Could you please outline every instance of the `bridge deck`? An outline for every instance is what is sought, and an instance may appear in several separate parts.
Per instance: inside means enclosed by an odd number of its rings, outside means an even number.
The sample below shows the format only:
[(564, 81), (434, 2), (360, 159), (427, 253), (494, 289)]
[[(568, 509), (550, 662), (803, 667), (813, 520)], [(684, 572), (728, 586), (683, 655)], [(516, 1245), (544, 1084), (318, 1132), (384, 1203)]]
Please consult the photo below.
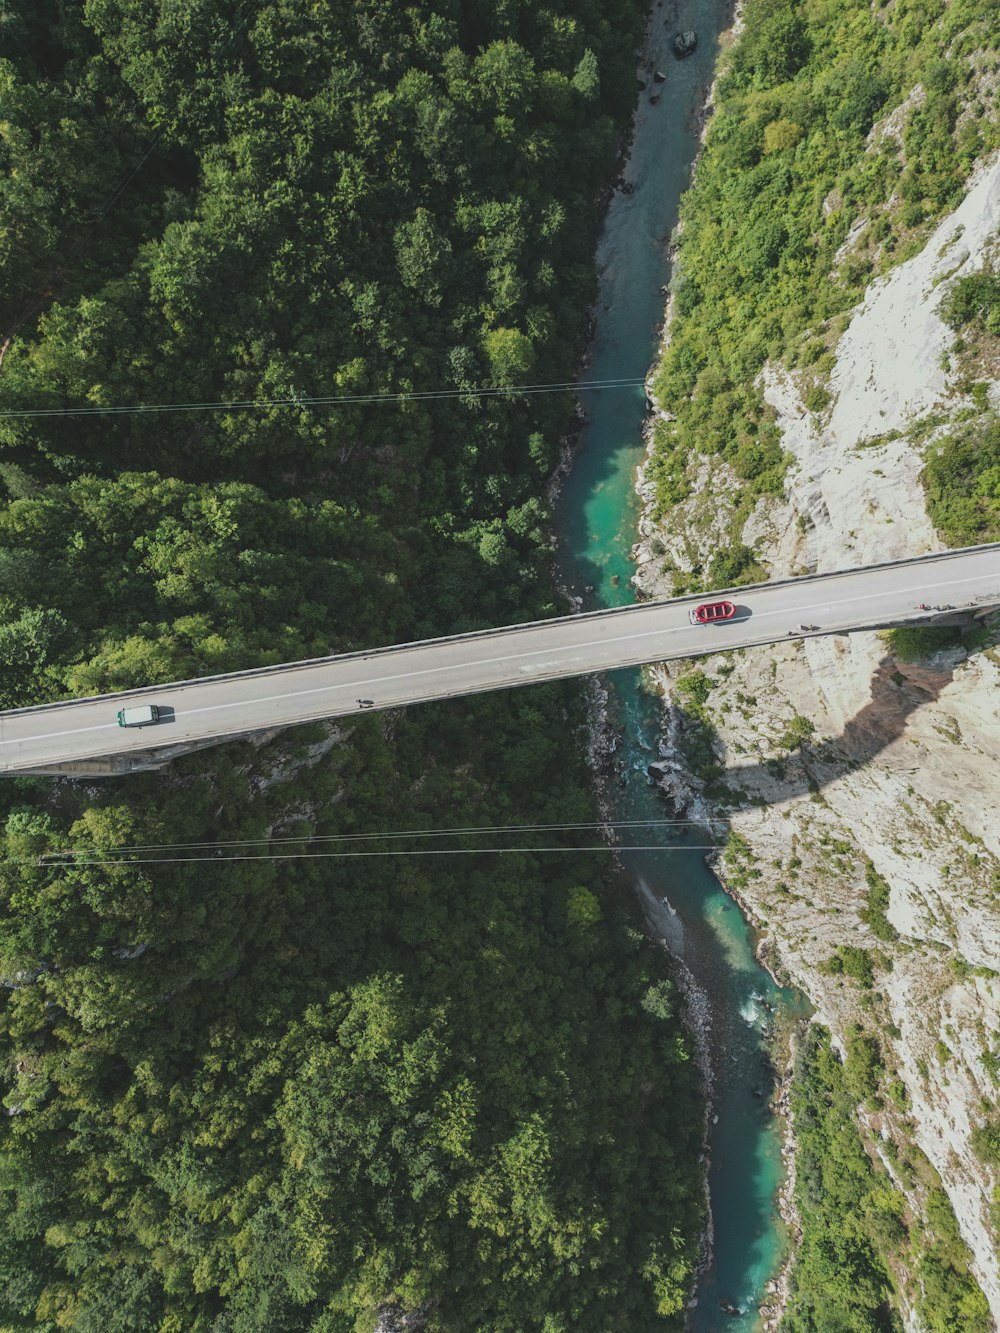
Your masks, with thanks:
[[(914, 560), (776, 582), (711, 594), (711, 600), (727, 597), (738, 605), (734, 620), (707, 626), (691, 625), (687, 614), (703, 597), (686, 597), (324, 659), (0, 713), (0, 771), (15, 772), (71, 764), (80, 772), (84, 761), (113, 756), (142, 763), (160, 747), (194, 747), (236, 735), (358, 712), (358, 698), (371, 699), (377, 710), (674, 658), (688, 657), (781, 640), (804, 624), (817, 626), (815, 634), (839, 633), (928, 620), (917, 603), (973, 605), (979, 609), (1000, 604), (1000, 544), (924, 556)], [(163, 719), (153, 726), (125, 730), (117, 725), (117, 709), (136, 702), (157, 704)]]

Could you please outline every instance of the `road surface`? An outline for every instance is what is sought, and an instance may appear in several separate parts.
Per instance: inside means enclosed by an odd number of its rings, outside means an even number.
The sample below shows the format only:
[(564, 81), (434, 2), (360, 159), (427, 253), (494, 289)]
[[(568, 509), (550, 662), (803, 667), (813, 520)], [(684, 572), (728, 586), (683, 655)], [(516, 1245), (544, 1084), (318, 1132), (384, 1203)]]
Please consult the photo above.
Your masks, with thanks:
[[(151, 749), (162, 757), (220, 739), (359, 712), (358, 699), (372, 700), (378, 710), (653, 662), (784, 640), (803, 625), (815, 625), (820, 635), (930, 620), (936, 613), (917, 609), (919, 603), (973, 610), (1000, 606), (1000, 543), (896, 563), (555, 619), (530, 624), (263, 669), (0, 713), (0, 772), (24, 772), (57, 765), (78, 765), (107, 756), (147, 763)], [(726, 598), (738, 605), (731, 621), (705, 626), (690, 624), (689, 612), (698, 602)], [(165, 716), (157, 725), (121, 729), (116, 722), (119, 708), (138, 703), (155, 703)]]

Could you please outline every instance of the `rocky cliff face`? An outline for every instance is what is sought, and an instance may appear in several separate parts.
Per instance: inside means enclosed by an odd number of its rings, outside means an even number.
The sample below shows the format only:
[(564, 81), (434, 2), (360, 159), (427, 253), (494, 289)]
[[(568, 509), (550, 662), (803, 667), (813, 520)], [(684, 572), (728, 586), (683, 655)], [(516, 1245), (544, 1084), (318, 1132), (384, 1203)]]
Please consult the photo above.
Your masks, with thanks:
[[(1000, 1031), (1000, 658), (995, 627), (972, 652), (956, 647), (911, 663), (895, 660), (884, 637), (870, 634), (793, 643), (656, 668), (667, 699), (662, 770), (665, 790), (680, 805), (730, 814), (733, 838), (718, 871), (762, 929), (764, 955), (809, 994), (822, 1020), (842, 1043), (856, 1022), (879, 1035), (885, 1106), (864, 1113), (870, 1137), (919, 1216), (926, 1158), (942, 1179), (994, 1315), (1000, 1321), (1000, 1274), (989, 1199), (997, 1181), (970, 1148), (970, 1131), (997, 1102), (996, 1054)], [(836, 345), (830, 405), (821, 418), (803, 407), (804, 384), (779, 367), (768, 367), (762, 383), (794, 462), (783, 501), (761, 501), (741, 534), (777, 577), (921, 554), (942, 545), (926, 513), (920, 479), (924, 450), (955, 420), (994, 413), (999, 401), (996, 366), (984, 368), (989, 391), (964, 397), (950, 363), (953, 336), (936, 313), (944, 281), (979, 270), (996, 250), (1000, 225), (1000, 161), (976, 174), (961, 206), (936, 229), (921, 253), (872, 286)], [(715, 459), (704, 462), (692, 498), (672, 511), (667, 529), (645, 521), (635, 581), (649, 595), (670, 594), (669, 564), (682, 570), (707, 561), (715, 538), (713, 510), (735, 482)], [(695, 665), (711, 682), (697, 725), (701, 743), (699, 760), (682, 760), (692, 723), (672, 685)], [(960, 602), (953, 589), (927, 590), (927, 602)], [(705, 768), (706, 741), (718, 768)]]

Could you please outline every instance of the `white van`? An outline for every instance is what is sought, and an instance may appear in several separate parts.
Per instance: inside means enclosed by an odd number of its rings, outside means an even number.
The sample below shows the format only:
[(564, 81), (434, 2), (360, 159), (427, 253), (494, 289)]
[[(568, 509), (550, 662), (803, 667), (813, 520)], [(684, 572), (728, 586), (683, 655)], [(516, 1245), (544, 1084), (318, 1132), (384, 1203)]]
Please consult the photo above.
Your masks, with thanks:
[(147, 725), (156, 723), (160, 716), (158, 708), (154, 704), (123, 708), (117, 715), (119, 727), (130, 727)]

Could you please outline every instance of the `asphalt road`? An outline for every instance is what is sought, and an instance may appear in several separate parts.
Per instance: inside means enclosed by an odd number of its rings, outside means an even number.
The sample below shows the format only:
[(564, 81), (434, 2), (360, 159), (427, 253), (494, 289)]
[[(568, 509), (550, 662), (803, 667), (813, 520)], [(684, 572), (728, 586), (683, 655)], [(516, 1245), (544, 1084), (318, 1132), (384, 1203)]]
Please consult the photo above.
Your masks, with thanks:
[[(111, 755), (139, 754), (155, 747), (193, 745), (225, 737), (359, 712), (358, 698), (373, 699), (376, 710), (481, 692), (785, 639), (802, 624), (818, 625), (817, 634), (927, 620), (916, 604), (1000, 606), (1000, 543), (898, 563), (741, 589), (543, 621), (520, 626), (111, 695), (0, 713), (0, 772), (24, 771)], [(737, 615), (728, 622), (705, 626), (691, 625), (688, 611), (699, 602), (725, 597), (737, 604)], [(119, 708), (138, 703), (156, 703), (166, 716), (156, 725), (122, 729), (116, 722)]]

